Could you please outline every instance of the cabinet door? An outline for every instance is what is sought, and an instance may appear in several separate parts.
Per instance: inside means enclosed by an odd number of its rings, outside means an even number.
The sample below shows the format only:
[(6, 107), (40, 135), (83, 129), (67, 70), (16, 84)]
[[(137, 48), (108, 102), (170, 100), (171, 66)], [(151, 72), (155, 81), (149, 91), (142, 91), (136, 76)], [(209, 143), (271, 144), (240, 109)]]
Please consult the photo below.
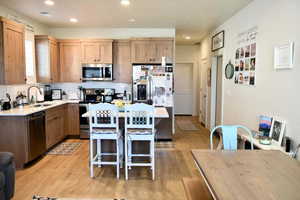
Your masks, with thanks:
[(68, 126), (67, 131), (67, 135), (79, 135), (80, 130), (79, 113), (79, 104), (70, 104), (69, 103), (67, 112), (68, 114), (67, 121)]
[(149, 41), (148, 45), (147, 46), (147, 51), (146, 56), (147, 54), (146, 60), (147, 58), (147, 63), (159, 63), (161, 62), (161, 58), (159, 62), (159, 60), (157, 54), (157, 49), (156, 42), (154, 41)]
[(100, 63), (108, 64), (112, 64), (113, 63), (112, 61), (113, 57), (112, 52), (112, 42), (101, 42), (100, 44), (99, 42), (100, 56)]
[(37, 82), (40, 83), (48, 83), (52, 82), (51, 77), (51, 60), (49, 57), (51, 53), (51, 49), (49, 47), (49, 41), (47, 38), (45, 39), (38, 38), (36, 35), (35, 40), (35, 45), (36, 65), (36, 74)]
[(130, 51), (130, 42), (128, 41), (116, 41), (114, 44), (114, 59), (113, 64), (114, 62), (114, 68), (113, 73), (114, 71), (114, 76), (115, 82), (124, 83), (132, 83), (132, 69)]
[(156, 41), (156, 55), (155, 62), (161, 63), (161, 59), (162, 57), (166, 57), (166, 62), (169, 63), (173, 63), (173, 41), (169, 40), (171, 41)]
[(81, 47), (80, 42), (61, 42), (59, 46), (60, 46), (60, 76), (61, 82), (81, 82)]
[(50, 56), (50, 61), (51, 77), (51, 82), (55, 82), (53, 83), (59, 82), (59, 71), (58, 54), (58, 46), (56, 42), (52, 41), (49, 42)]
[(17, 27), (11, 24), (8, 24), (4, 23), (4, 49), (5, 71), (5, 83), (8, 84), (24, 84), (26, 83), (25, 64), (25, 48), (24, 29), (22, 28)]
[(82, 63), (99, 63), (101, 59), (102, 55), (100, 54), (102, 53), (100, 48), (99, 43), (93, 42), (83, 42), (82, 44), (81, 42), (82, 54)]
[(147, 57), (147, 52), (149, 44), (149, 41), (143, 40), (142, 41), (136, 40), (131, 42), (131, 62), (134, 63), (147, 63), (149, 59)]
[(57, 116), (55, 115), (56, 116), (47, 117), (46, 122), (46, 143), (47, 149), (48, 149), (54, 145), (58, 142), (57, 139), (57, 133), (59, 133), (59, 129), (58, 122), (59, 121)]

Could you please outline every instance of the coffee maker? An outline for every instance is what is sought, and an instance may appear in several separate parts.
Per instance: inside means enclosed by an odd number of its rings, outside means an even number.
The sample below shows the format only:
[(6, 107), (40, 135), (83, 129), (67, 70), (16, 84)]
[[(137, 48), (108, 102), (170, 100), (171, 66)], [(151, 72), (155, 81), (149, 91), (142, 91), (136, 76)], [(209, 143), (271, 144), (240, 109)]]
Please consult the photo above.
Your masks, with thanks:
[(52, 98), (51, 85), (45, 85), (44, 94), (44, 101), (52, 101)]

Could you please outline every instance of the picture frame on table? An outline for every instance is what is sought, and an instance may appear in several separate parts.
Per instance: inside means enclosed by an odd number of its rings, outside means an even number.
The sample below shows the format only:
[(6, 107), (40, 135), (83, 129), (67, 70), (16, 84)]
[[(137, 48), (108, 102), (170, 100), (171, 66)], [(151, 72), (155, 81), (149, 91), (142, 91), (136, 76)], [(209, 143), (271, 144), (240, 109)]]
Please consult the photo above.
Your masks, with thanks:
[(213, 52), (223, 48), (225, 43), (225, 31), (223, 31), (225, 30), (221, 31), (216, 34), (212, 37), (212, 50), (211, 48), (212, 52)]
[(272, 138), (272, 142), (277, 145), (280, 146), (281, 146), (285, 131), (286, 125), (286, 121), (281, 119), (277, 117), (273, 117), (270, 133), (270, 136), (268, 137)]

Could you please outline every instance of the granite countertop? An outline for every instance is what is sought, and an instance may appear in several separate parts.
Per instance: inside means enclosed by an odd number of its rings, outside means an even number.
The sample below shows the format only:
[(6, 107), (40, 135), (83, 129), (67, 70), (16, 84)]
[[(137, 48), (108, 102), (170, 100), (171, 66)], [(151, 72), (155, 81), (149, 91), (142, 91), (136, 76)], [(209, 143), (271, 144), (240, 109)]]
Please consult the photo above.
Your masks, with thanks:
[(44, 111), (48, 109), (56, 107), (62, 105), (70, 103), (79, 103), (79, 100), (57, 100), (55, 101), (48, 101), (41, 103), (36, 103), (40, 105), (47, 104), (50, 106), (45, 106), (35, 107), (36, 104), (29, 105), (23, 106), (25, 107), (14, 108), (4, 111), (0, 111), (0, 117), (3, 116), (26, 116), (37, 112)]

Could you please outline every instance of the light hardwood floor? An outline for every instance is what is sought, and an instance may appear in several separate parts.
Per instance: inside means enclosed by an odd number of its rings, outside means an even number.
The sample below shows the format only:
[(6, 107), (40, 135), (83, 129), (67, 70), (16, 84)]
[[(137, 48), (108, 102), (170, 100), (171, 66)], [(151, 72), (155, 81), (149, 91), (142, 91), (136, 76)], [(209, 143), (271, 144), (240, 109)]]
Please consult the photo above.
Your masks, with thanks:
[[(124, 170), (121, 170), (121, 176), (120, 180), (116, 180), (114, 167), (110, 166), (95, 169), (96, 179), (89, 178), (88, 153), (88, 140), (82, 140), (83, 144), (73, 155), (67, 156), (60, 156), (48, 155), (44, 157), (38, 162), (30, 167), (16, 172), (16, 192), (13, 200), (30, 200), (34, 194), (45, 196), (57, 197), (88, 198), (125, 198), (129, 200), (186, 200), (185, 193), (182, 181), (183, 177), (201, 177), (194, 163), (190, 150), (193, 149), (207, 149), (209, 146), (209, 134), (208, 130), (201, 127), (196, 118), (190, 117), (176, 117), (176, 121), (186, 119), (193, 120), (200, 131), (193, 132), (182, 131), (176, 127), (176, 134), (174, 138), (175, 148), (171, 149), (157, 149), (156, 154), (156, 181), (151, 181), (151, 171), (147, 168), (142, 167), (138, 168), (133, 168), (130, 172), (129, 181), (124, 181)], [(203, 184), (205, 191), (208, 192), (204, 183)]]

